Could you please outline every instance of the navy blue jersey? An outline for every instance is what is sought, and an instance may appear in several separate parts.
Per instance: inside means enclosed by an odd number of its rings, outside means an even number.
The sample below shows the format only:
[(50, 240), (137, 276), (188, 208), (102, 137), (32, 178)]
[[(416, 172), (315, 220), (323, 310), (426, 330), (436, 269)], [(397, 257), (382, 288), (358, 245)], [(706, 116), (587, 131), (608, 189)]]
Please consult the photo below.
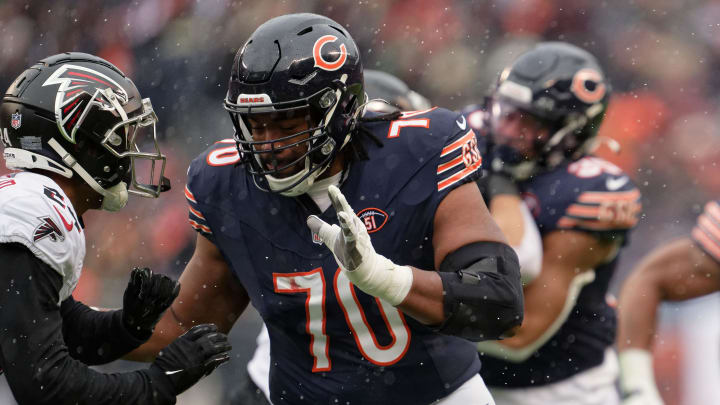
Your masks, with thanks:
[[(589, 233), (603, 240), (617, 240), (625, 244), (627, 233), (637, 223), (641, 210), (640, 193), (626, 173), (611, 163), (593, 156), (586, 156), (577, 161), (559, 166), (552, 171), (541, 174), (520, 185), (524, 200), (535, 217), (540, 232), (543, 236), (557, 230), (570, 230)], [(522, 363), (513, 363), (482, 355), (483, 363), (481, 374), (489, 386), (512, 388), (547, 384), (559, 381), (598, 365), (603, 361), (606, 348), (614, 343), (616, 331), (616, 314), (607, 297), (609, 283), (617, 264), (617, 256), (612, 260), (595, 268), (595, 280), (583, 287), (567, 319), (554, 335), (535, 353)]]
[(705, 205), (703, 213), (698, 217), (696, 225), (692, 231), (692, 238), (699, 247), (720, 264), (720, 201), (710, 201)]
[[(318, 208), (302, 197), (290, 198), (260, 191), (242, 166), (232, 141), (221, 141), (211, 147), (191, 163), (186, 193), (190, 206), (190, 224), (218, 246), (236, 277), (245, 288), (268, 328), (271, 344), (270, 390), (273, 404), (364, 404), (397, 403), (429, 404), (449, 394), (479, 371), (480, 363), (473, 344), (460, 338), (438, 334), (388, 304), (356, 289), (342, 273), (330, 251), (313, 239), (305, 219)], [(433, 270), (434, 258), (432, 243), (434, 214), (439, 204), (448, 193), (460, 185), (476, 179), (481, 162), (474, 133), (460, 116), (440, 108), (422, 112), (406, 112), (398, 121), (363, 124), (385, 144), (382, 148), (368, 143), (369, 160), (352, 162), (341, 189), (350, 204), (367, 226), (376, 251), (398, 264)], [(332, 206), (319, 216), (328, 223), (336, 223), (336, 213)]]
[[(542, 236), (558, 230), (571, 230), (589, 233), (603, 240), (619, 240), (624, 244), (627, 239), (627, 232), (636, 225), (641, 212), (640, 193), (627, 174), (613, 164), (595, 156), (586, 156), (574, 162), (567, 162), (551, 171), (542, 173), (519, 185), (524, 200), (533, 215)], [(595, 280), (584, 286), (566, 321), (550, 339), (524, 362), (515, 363), (482, 354), (483, 368), (480, 373), (489, 387), (516, 388), (547, 384), (559, 381), (585, 370), (598, 365), (603, 361), (605, 349), (614, 343), (616, 331), (616, 315), (607, 298), (609, 283), (617, 264), (617, 256), (613, 260), (595, 268)], [(463, 110), (471, 126), (480, 134), (484, 133), (483, 111), (475, 105)], [(482, 136), (479, 141), (485, 143)]]

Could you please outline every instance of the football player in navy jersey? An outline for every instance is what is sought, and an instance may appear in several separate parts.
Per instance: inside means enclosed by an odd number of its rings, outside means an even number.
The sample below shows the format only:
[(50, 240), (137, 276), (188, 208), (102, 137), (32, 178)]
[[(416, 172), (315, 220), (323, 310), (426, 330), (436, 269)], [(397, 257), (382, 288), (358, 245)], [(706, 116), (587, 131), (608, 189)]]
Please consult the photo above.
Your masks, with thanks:
[[(364, 69), (364, 87), (368, 100), (365, 108), (365, 112), (389, 113), (397, 111), (417, 111), (426, 110), (432, 107), (429, 100), (411, 89), (400, 79), (388, 73), (370, 69)], [(257, 346), (254, 354), (247, 367), (248, 376), (246, 380), (237, 385), (231, 396), (232, 403), (251, 405), (264, 405), (269, 404), (269, 396), (270, 344), (267, 329), (264, 324), (256, 340)]]
[(517, 258), (485, 207), (475, 182), (481, 163), (476, 137), (461, 115), (437, 108), (411, 112), (362, 115), (365, 98), (362, 66), (357, 46), (343, 26), (321, 15), (292, 13), (262, 23), (239, 51), (233, 64), (226, 103), (236, 129), (235, 139), (217, 142), (191, 164), (186, 192), (190, 207), (190, 222), (199, 233), (195, 253), (180, 279), (184, 288), (148, 344), (135, 353), (139, 356), (152, 355), (166, 341), (198, 322), (218, 321), (221, 332), (229, 330), (250, 301), (258, 309), (268, 329), (271, 345), (270, 393), (273, 404), (337, 403), (494, 404), (479, 375), (480, 363), (472, 340), (496, 339), (509, 335), (522, 322), (522, 298)]
[(720, 291), (720, 204), (717, 200), (706, 203), (704, 211), (699, 217), (690, 237), (667, 243), (657, 248), (642, 260), (623, 285), (619, 300), (618, 310), (619, 322), (617, 344), (619, 352), (621, 379), (620, 384), (624, 398), (623, 405), (662, 405), (663, 402), (656, 388), (653, 374), (651, 346), (655, 330), (657, 308), (661, 301), (680, 301), (698, 297)]
[(619, 397), (615, 384), (617, 377), (617, 359), (610, 348), (614, 340), (616, 325), (614, 310), (606, 299), (608, 285), (616, 264), (619, 250), (627, 243), (627, 232), (638, 222), (640, 193), (627, 175), (614, 165), (590, 154), (609, 98), (609, 85), (596, 59), (586, 51), (567, 43), (548, 42), (539, 44), (522, 55), (502, 72), (487, 102), (487, 108), (468, 112), (468, 121), (475, 125), (484, 122), (492, 156), (487, 166), (500, 180), (484, 186), (495, 189), (491, 194), (500, 195), (512, 192), (504, 185), (508, 178), (513, 180), (533, 213), (543, 240), (542, 268), (540, 274), (524, 288), (525, 304), (525, 320), (514, 337), (498, 342), (480, 342), (478, 348), (483, 364), (481, 372), (498, 405), (513, 404), (619, 404)]
[[(149, 368), (131, 372), (106, 374), (90, 369), (89, 365), (105, 364), (121, 357), (150, 338), (156, 323), (178, 294), (179, 285), (168, 277), (152, 273), (149, 269), (134, 269), (123, 297), (123, 309), (102, 312), (75, 300), (71, 295), (79, 280), (86, 251), (83, 214), (92, 208), (118, 212), (127, 203), (129, 193), (155, 199), (171, 185), (163, 175), (166, 157), (159, 150), (155, 129), (157, 117), (148, 98), (143, 99), (133, 82), (112, 64), (96, 56), (73, 52), (54, 55), (37, 62), (18, 76), (4, 94), (0, 108), (0, 135), (4, 148), (3, 157), (8, 168), (16, 171), (0, 179), (0, 367), (17, 402), (21, 404), (174, 404), (178, 395), (228, 359), (230, 347), (224, 334), (218, 333), (214, 325), (198, 325), (168, 345)], [(153, 176), (142, 176), (135, 164), (148, 159), (160, 170)]]

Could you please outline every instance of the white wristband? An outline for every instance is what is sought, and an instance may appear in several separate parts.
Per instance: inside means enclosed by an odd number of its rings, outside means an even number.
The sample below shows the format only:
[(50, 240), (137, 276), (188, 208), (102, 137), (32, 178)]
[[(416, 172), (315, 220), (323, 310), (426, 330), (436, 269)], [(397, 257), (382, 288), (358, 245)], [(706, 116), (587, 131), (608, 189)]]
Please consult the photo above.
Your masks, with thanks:
[(383, 256), (375, 253), (372, 257), (374, 263), (363, 266), (365, 271), (346, 271), (347, 278), (356, 286), (366, 293), (384, 300), (395, 306), (399, 305), (406, 297), (410, 291), (413, 281), (412, 269), (410, 267), (397, 265)]
[(620, 375), (620, 382), (621, 390), (627, 394), (632, 394), (639, 391), (645, 398), (652, 399), (656, 403), (663, 404), (655, 383), (652, 362), (652, 355), (649, 351), (641, 349), (628, 349), (619, 353)]

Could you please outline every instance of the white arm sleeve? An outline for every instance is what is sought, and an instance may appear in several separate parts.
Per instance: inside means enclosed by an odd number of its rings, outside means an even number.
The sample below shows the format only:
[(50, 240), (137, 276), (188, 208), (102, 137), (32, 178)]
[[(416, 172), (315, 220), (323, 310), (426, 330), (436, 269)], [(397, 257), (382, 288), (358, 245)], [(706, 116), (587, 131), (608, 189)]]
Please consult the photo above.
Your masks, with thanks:
[(543, 254), (542, 242), (540, 234), (534, 219), (529, 209), (523, 201), (520, 206), (523, 218), (524, 225), (523, 230), (523, 237), (520, 245), (515, 246), (511, 246), (517, 254), (519, 261), (522, 281), (523, 285), (527, 285), (539, 275), (541, 270)]

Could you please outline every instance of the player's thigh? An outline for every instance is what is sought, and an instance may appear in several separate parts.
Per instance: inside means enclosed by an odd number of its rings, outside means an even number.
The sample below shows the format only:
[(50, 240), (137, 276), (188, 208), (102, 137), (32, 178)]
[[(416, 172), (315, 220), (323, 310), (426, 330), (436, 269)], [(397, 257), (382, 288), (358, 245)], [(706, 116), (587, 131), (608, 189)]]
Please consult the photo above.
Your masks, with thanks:
[(616, 383), (618, 376), (618, 367), (616, 354), (611, 350), (605, 352), (605, 359), (601, 365), (585, 371), (559, 382), (539, 387), (514, 389), (501, 389), (491, 388), (492, 395), (498, 405), (620, 405), (620, 398)]
[(480, 375), (475, 375), (456, 390), (448, 396), (434, 403), (433, 405), (496, 405), (492, 397)]

